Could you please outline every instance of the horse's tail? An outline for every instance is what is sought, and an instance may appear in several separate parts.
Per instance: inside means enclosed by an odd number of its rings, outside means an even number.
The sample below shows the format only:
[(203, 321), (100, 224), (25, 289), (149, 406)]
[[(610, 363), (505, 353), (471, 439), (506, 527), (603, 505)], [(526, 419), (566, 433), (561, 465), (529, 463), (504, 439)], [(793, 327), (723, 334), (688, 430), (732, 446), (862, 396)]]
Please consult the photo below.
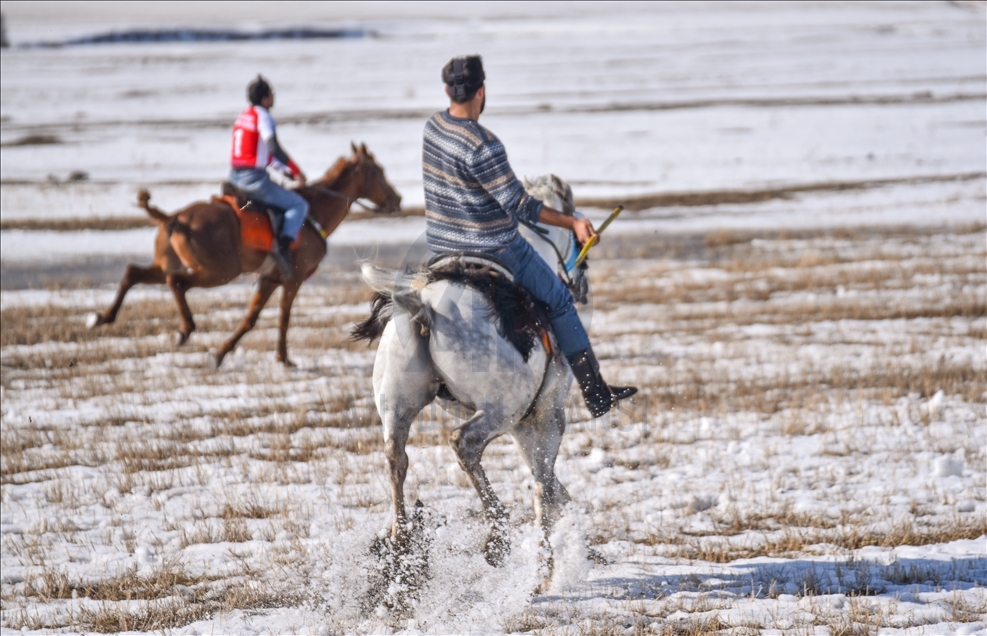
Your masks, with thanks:
[(412, 320), (424, 328), (431, 326), (431, 318), (429, 309), (422, 300), (421, 291), (427, 281), (420, 275), (381, 268), (366, 262), (361, 267), (361, 273), (365, 282), (376, 292), (372, 301), (371, 315), (366, 319), (355, 326), (351, 332), (351, 338), (358, 340), (363, 339), (371, 341), (379, 337), (393, 315), (395, 304), (412, 316)]
[(162, 224), (169, 222), (172, 217), (158, 208), (149, 203), (151, 196), (148, 190), (144, 189), (141, 189), (138, 194), (138, 206), (146, 211), (151, 218), (157, 223)]

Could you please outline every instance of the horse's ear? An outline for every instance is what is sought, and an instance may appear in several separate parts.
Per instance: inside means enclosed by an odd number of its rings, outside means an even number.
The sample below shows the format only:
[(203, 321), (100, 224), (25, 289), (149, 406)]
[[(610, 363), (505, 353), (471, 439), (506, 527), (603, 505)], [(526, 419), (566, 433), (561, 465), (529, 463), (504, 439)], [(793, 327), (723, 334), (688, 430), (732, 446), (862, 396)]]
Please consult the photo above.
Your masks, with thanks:
[(354, 142), (352, 140), (351, 143), (351, 149), (354, 155), (358, 153), (358, 150)]
[(361, 142), (361, 144), (360, 149), (362, 153), (366, 155), (368, 152), (365, 143)]

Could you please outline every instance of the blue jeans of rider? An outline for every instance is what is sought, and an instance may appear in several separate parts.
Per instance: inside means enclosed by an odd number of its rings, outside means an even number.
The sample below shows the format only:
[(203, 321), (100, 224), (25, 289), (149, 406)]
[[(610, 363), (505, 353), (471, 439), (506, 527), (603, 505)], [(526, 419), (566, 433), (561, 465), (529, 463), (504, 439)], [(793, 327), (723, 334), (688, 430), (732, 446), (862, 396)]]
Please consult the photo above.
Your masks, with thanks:
[(588, 336), (576, 311), (572, 294), (551, 267), (540, 257), (523, 237), (519, 235), (508, 245), (492, 254), (509, 266), (517, 283), (527, 289), (534, 297), (548, 305), (550, 309), (550, 320), (559, 345), (565, 355), (570, 356), (586, 349), (590, 346)]
[(264, 169), (235, 169), (231, 171), (230, 180), (233, 185), (246, 194), (260, 202), (285, 210), (285, 214), (279, 236), (296, 239), (308, 213), (308, 204), (303, 197), (274, 183)]

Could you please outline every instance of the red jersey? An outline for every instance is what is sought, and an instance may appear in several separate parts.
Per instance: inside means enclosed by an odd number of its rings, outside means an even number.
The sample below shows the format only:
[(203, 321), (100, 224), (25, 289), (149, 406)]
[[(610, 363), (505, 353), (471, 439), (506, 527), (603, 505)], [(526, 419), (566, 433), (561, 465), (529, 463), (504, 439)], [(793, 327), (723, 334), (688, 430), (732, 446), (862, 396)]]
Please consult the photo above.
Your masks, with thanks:
[(265, 168), (273, 161), (268, 144), (275, 135), (275, 122), (267, 110), (261, 106), (251, 105), (238, 116), (233, 128), (233, 138), (231, 156), (231, 164), (233, 168)]

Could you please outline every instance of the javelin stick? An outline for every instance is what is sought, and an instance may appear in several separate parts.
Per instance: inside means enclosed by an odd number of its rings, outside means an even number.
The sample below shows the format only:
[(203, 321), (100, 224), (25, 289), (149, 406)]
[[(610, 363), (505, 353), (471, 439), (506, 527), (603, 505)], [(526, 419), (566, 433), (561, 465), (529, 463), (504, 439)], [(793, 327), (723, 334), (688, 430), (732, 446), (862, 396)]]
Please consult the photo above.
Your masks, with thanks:
[(617, 217), (624, 209), (622, 205), (618, 205), (607, 219), (603, 223), (597, 231), (597, 235), (590, 238), (583, 247), (576, 260), (574, 268), (580, 266), (586, 258), (591, 247), (592, 247), (599, 241), (599, 237), (603, 232)]

